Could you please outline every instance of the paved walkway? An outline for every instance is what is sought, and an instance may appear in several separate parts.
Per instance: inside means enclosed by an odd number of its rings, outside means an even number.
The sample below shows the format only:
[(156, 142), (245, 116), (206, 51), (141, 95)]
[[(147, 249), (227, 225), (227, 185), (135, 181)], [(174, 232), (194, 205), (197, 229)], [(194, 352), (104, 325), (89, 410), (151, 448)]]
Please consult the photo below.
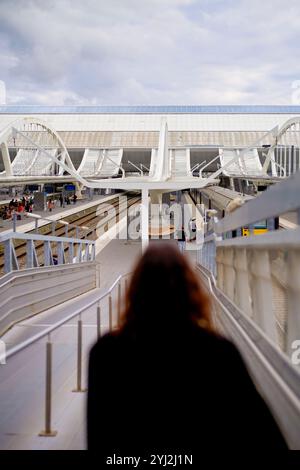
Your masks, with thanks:
[[(50, 336), (53, 346), (53, 429), (59, 431), (55, 437), (41, 437), (37, 434), (43, 429), (45, 384), (45, 338), (39, 341), (8, 360), (6, 365), (0, 365), (0, 449), (84, 449), (86, 430), (86, 393), (72, 393), (76, 383), (76, 361), (77, 319), (73, 319)], [(71, 300), (18, 324), (2, 338), (6, 343), (8, 348), (25, 340), (61, 319), (88, 301), (95, 299), (108, 288), (120, 274), (129, 272), (141, 252), (141, 244), (137, 242), (130, 243), (125, 240), (113, 240), (98, 239), (97, 244), (97, 260), (101, 266), (101, 287)], [(96, 306), (88, 309), (82, 315), (83, 325), (83, 381), (86, 386), (88, 353), (91, 346), (96, 340)], [(101, 301), (101, 328), (104, 333), (108, 328), (108, 298)], [(114, 322), (116, 319), (117, 289), (112, 293)], [(125, 286), (123, 281), (121, 290), (123, 295)]]

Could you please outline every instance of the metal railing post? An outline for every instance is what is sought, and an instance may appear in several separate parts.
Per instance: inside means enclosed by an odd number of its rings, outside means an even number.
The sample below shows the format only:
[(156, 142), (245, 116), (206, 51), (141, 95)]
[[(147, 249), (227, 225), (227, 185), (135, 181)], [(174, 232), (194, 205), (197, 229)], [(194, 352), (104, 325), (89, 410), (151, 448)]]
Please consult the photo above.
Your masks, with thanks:
[(82, 388), (82, 322), (81, 317), (78, 321), (77, 340), (77, 387), (72, 391), (75, 392), (84, 392), (87, 390)]
[(118, 287), (118, 326), (120, 325), (121, 317), (121, 283), (119, 280)]
[(109, 295), (109, 331), (112, 331), (113, 326), (112, 323), (112, 297), (113, 296)]
[(13, 232), (16, 232), (16, 227), (17, 215), (14, 211), (13, 216)]
[(39, 436), (46, 437), (53, 437), (57, 435), (57, 431), (53, 431), (51, 428), (51, 423), (52, 401), (52, 344), (49, 337), (46, 346), (46, 376), (45, 399), (45, 429), (39, 433)]

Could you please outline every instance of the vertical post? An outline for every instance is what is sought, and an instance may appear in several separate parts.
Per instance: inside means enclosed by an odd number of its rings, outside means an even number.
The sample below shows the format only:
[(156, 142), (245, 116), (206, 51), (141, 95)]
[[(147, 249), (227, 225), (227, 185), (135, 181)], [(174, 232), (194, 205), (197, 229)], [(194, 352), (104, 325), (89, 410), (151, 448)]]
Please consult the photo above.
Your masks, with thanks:
[(51, 252), (50, 241), (46, 240), (44, 242), (44, 265), (46, 266), (50, 266), (51, 264)]
[(97, 307), (97, 338), (98, 340), (101, 336), (101, 308), (99, 304)]
[(53, 431), (51, 428), (51, 423), (52, 401), (52, 344), (49, 338), (46, 344), (46, 376), (45, 399), (45, 429), (39, 433), (39, 436), (46, 437), (53, 437), (57, 435), (57, 431)]
[(55, 231), (56, 223), (54, 222), (51, 223), (52, 231), (52, 235), (55, 236)]
[(72, 391), (74, 392), (84, 392), (87, 390), (82, 388), (82, 322), (81, 317), (78, 321), (77, 338), (77, 388)]
[(235, 296), (234, 298), (235, 302), (241, 309), (244, 312), (249, 316), (252, 316), (251, 296), (249, 275), (248, 271), (247, 252), (245, 248), (235, 248), (234, 266), (236, 271), (236, 281)]
[(76, 237), (78, 240), (79, 236), (79, 229), (77, 225), (76, 227)]
[(17, 215), (15, 211), (13, 214), (13, 232), (16, 232), (16, 227)]
[(119, 280), (118, 287), (118, 326), (120, 325), (121, 315), (121, 283)]
[(26, 245), (27, 248), (26, 253), (26, 267), (28, 268), (32, 268), (34, 265), (34, 253), (33, 255), (34, 249), (34, 244), (33, 240), (27, 240)]
[(225, 270), (223, 282), (224, 282), (224, 293), (232, 300), (234, 300), (235, 278), (235, 272), (233, 263), (234, 253), (233, 248), (229, 248), (229, 247), (224, 250), (223, 254), (224, 260)]
[(12, 243), (10, 239), (9, 239), (4, 242), (4, 272), (7, 273), (11, 272), (12, 270), (12, 249), (11, 247)]
[(58, 257), (57, 262), (59, 264), (64, 264), (64, 249), (63, 242), (58, 242), (57, 245), (57, 253)]
[(224, 289), (224, 251), (222, 247), (218, 247), (216, 250), (216, 254), (217, 274), (217, 285), (219, 289), (223, 291)]
[(35, 221), (35, 233), (38, 233), (38, 218), (36, 218)]
[(74, 245), (71, 241), (69, 244), (69, 263), (71, 264), (73, 263), (74, 253)]
[(252, 282), (253, 318), (262, 329), (269, 337), (272, 340), (277, 344), (277, 337), (274, 312), (272, 307), (273, 303), (272, 287), (272, 283), (270, 267), (269, 254), (267, 250), (256, 250), (258, 249), (254, 250), (253, 249), (251, 266)]
[(6, 175), (5, 175), (6, 177), (14, 175), (13, 174), (12, 167), (10, 159), (8, 146), (6, 142), (2, 142), (0, 148), (1, 148), (2, 156), (3, 161)]
[(113, 326), (112, 317), (112, 298), (110, 294), (109, 297), (109, 331), (112, 331)]
[(142, 247), (142, 251), (145, 251), (148, 245), (149, 241), (149, 192), (147, 188), (143, 188), (142, 191), (141, 215), (141, 227)]

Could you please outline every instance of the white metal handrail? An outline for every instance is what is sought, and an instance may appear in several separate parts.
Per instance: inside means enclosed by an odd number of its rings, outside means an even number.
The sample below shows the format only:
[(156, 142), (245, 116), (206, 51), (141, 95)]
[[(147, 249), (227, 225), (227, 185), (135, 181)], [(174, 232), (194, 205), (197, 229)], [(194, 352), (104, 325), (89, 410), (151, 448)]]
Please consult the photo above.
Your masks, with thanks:
[(220, 159), (220, 155), (218, 154), (217, 156), (210, 161), (204, 166), (200, 169), (199, 176), (201, 178), (202, 178), (202, 174), (204, 169), (208, 167), (211, 163), (215, 162), (219, 157)]
[[(109, 304), (109, 330), (113, 330), (112, 298), (111, 294), (116, 287), (118, 287), (117, 296), (117, 323), (120, 324), (121, 312), (121, 279), (125, 278), (125, 290), (127, 290), (127, 278), (131, 273), (118, 276), (109, 289), (102, 293), (93, 300), (84, 305), (54, 324), (46, 328), (41, 332), (24, 341), (20, 344), (13, 347), (8, 350), (4, 358), (6, 361), (36, 343), (43, 338), (47, 338), (46, 347), (46, 360), (45, 403), (45, 427), (38, 435), (46, 437), (54, 436), (58, 433), (52, 429), (51, 418), (52, 420), (52, 349), (51, 334), (74, 318), (79, 317), (77, 324), (77, 359), (76, 386), (73, 392), (85, 392), (86, 390), (82, 385), (82, 373), (83, 353), (82, 342), (83, 344), (82, 316), (87, 310), (97, 304), (97, 310), (96, 314), (97, 320), (96, 326), (98, 339), (101, 335), (101, 315), (100, 302), (108, 296)], [(0, 354), (0, 361), (4, 360)]]
[(92, 301), (88, 302), (84, 307), (80, 307), (71, 314), (49, 327), (44, 329), (42, 332), (38, 333), (20, 344), (9, 349), (6, 354), (6, 359), (8, 359), (19, 352), (41, 339), (47, 336), (54, 331), (74, 318), (81, 314), (86, 310), (93, 306), (102, 300), (110, 294), (120, 281), (123, 278), (127, 277), (131, 274), (129, 273), (123, 275), (119, 275), (110, 287), (109, 289), (108, 289), (98, 297)]
[(298, 210), (300, 207), (300, 173), (297, 173), (286, 180), (275, 184), (258, 197), (249, 201), (232, 213), (219, 221), (215, 226), (216, 233), (221, 234), (247, 225), (292, 211)]
[[(14, 231), (0, 235), (0, 244), (4, 244), (4, 269), (5, 273), (20, 269), (18, 259), (13, 241), (16, 240), (22, 240), (26, 241), (26, 268), (39, 267), (38, 257), (34, 241), (41, 241), (44, 245), (43, 254), (45, 266), (54, 265), (54, 255), (52, 254), (51, 243), (57, 243), (57, 264), (65, 264), (74, 263), (74, 247), (79, 247), (76, 254), (75, 260), (79, 262), (87, 262), (95, 260), (96, 246), (94, 240), (48, 235), (42, 235), (34, 233), (19, 233)], [(69, 260), (65, 261), (64, 250), (64, 244), (67, 244), (69, 249)], [(83, 255), (83, 247), (85, 251)]]
[(206, 160), (202, 161), (204, 162), (198, 163), (196, 165), (195, 164), (191, 170), (191, 174), (198, 169), (200, 170), (200, 169), (204, 164), (205, 166)]
[(286, 356), (272, 343), (267, 335), (249, 318), (244, 316), (243, 311), (236, 307), (217, 286), (215, 278), (210, 271), (200, 266), (200, 274), (210, 293), (214, 304), (214, 319), (222, 333), (236, 343), (246, 362), (259, 390), (271, 408), (273, 413), (290, 448), (299, 450), (300, 446), (299, 432), (300, 428), (300, 395), (299, 391), (300, 377), (299, 371), (294, 368)]
[[(202, 250), (198, 255), (198, 262), (216, 275), (219, 289), (262, 329), (274, 343), (292, 359), (296, 341), (300, 340), (300, 323), (299, 316), (300, 294), (300, 227), (290, 228), (283, 230), (274, 230), (276, 224), (269, 224), (272, 220), (290, 211), (297, 211), (299, 221), (300, 201), (300, 174), (298, 173), (284, 181), (276, 184), (257, 198), (249, 201), (243, 206), (222, 219), (213, 223), (214, 232), (210, 237), (206, 237)], [(265, 220), (272, 229), (259, 235), (242, 236), (242, 227), (251, 227), (259, 220)]]
[(128, 159), (128, 163), (134, 167), (134, 168), (138, 170), (141, 176), (143, 176), (143, 170), (129, 160)]

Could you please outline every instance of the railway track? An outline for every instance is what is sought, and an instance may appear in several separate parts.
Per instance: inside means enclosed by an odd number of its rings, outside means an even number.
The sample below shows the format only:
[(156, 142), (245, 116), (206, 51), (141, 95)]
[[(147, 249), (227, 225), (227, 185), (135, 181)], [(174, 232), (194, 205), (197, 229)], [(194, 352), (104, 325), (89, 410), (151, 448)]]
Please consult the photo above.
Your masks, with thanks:
[[(118, 222), (125, 210), (125, 206), (119, 206), (119, 197), (109, 202), (109, 205), (114, 207), (116, 210), (115, 214), (109, 215), (107, 202), (98, 205), (63, 218), (63, 220), (78, 226), (86, 226), (91, 230), (85, 230), (79, 227), (77, 237), (76, 234), (76, 227), (68, 227), (68, 232), (67, 237), (74, 238), (82, 238), (93, 240), (97, 238), (96, 230), (103, 232), (107, 231), (109, 224), (114, 218)], [(58, 237), (65, 236), (66, 224), (59, 225), (59, 221), (55, 221), (56, 226), (53, 231), (51, 222), (39, 228), (38, 231), (32, 230), (26, 233), (37, 233), (41, 235), (52, 235)], [(20, 240), (15, 240), (14, 245), (17, 258), (20, 269), (26, 268), (26, 242)], [(43, 255), (44, 245), (42, 241), (36, 241), (34, 242), (39, 264), (43, 263)], [(140, 201), (140, 196), (134, 195), (127, 195), (127, 209), (136, 204)], [(0, 245), (0, 275), (4, 275), (4, 253), (3, 246)], [(51, 245), (53, 255), (56, 255), (57, 244), (53, 242)], [(66, 256), (69, 249), (68, 244), (63, 248)], [(76, 255), (77, 244), (74, 244), (75, 252)]]

